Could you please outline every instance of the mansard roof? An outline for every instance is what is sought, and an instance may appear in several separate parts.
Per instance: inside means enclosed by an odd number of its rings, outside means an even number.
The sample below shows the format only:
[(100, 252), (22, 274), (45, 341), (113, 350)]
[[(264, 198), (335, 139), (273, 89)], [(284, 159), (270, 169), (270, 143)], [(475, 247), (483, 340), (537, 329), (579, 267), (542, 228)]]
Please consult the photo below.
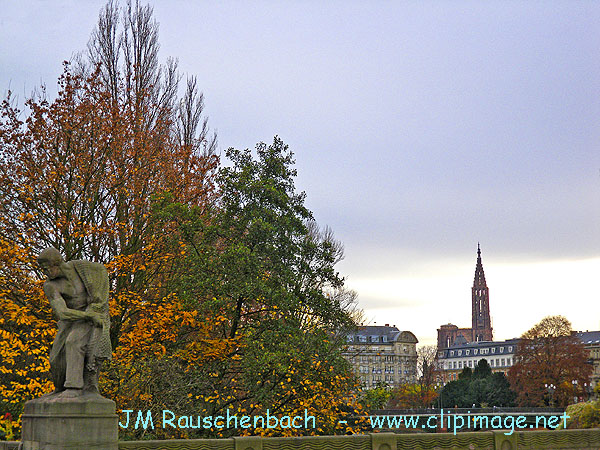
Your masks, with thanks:
[(582, 332), (580, 331), (575, 333), (575, 334), (583, 343), (585, 345), (600, 344), (600, 331), (591, 331)]
[(493, 353), (486, 354), (487, 357), (493, 355), (500, 356), (514, 354), (516, 351), (517, 346), (520, 340), (519, 337), (503, 341), (485, 341), (473, 342), (459, 345), (455, 344), (448, 348), (439, 351), (444, 353), (441, 358), (463, 358), (466, 356), (472, 357), (473, 356), (481, 356), (480, 350), (477, 355), (473, 354), (467, 355), (464, 353), (458, 354), (458, 351), (466, 350), (492, 348), (505, 347), (511, 346), (514, 348), (509, 353), (508, 348), (501, 353), (500, 352), (492, 354)]
[(348, 341), (361, 343), (361, 341), (357, 337), (365, 337), (368, 339), (362, 343), (391, 343), (396, 342), (396, 341), (410, 343), (418, 343), (418, 340), (412, 332), (408, 331), (400, 331), (396, 326), (361, 326), (353, 333), (348, 335)]

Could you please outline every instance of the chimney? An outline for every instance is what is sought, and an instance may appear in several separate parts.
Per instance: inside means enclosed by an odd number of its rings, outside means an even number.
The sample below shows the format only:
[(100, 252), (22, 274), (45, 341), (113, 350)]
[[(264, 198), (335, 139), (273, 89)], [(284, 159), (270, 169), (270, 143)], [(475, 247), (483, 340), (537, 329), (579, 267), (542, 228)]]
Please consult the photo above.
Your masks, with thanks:
[(385, 324), (385, 327), (389, 327), (389, 324)]

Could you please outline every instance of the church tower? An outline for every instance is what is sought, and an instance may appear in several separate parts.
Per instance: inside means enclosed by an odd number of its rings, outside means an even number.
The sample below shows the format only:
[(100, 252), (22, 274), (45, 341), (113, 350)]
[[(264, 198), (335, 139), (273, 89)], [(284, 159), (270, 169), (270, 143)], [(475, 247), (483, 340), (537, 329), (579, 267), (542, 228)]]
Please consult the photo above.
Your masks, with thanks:
[(493, 338), (489, 306), (489, 289), (486, 283), (485, 276), (482, 264), (480, 247), (478, 242), (477, 259), (473, 286), (472, 289), (472, 342), (483, 341), (492, 341)]

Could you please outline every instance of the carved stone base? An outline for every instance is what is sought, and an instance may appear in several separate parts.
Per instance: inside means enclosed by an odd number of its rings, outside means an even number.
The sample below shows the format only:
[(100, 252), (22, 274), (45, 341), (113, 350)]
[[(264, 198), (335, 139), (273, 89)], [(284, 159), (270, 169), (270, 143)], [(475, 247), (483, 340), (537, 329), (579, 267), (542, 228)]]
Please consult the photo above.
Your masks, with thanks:
[(115, 412), (115, 402), (97, 394), (87, 393), (74, 397), (63, 393), (52, 394), (26, 402), (22, 419), (22, 436), (23, 450), (118, 450), (118, 417)]

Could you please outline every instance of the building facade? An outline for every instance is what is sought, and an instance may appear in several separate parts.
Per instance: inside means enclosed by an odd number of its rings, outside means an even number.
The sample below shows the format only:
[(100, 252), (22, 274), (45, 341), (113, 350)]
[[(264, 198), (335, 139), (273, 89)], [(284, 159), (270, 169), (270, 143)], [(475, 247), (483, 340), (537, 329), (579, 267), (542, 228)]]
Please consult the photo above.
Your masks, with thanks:
[(437, 363), (444, 383), (458, 379), (458, 375), (465, 367), (475, 368), (481, 359), (485, 359), (490, 366), (493, 372), (502, 372), (506, 374), (508, 370), (514, 363), (514, 359), (519, 339), (511, 339), (509, 340), (496, 342), (484, 341), (455, 345), (445, 349), (438, 350), (438, 358)]
[(386, 326), (360, 326), (355, 333), (347, 335), (347, 346), (344, 352), (344, 356), (351, 364), (364, 388), (371, 388), (381, 384), (385, 384), (390, 387), (397, 387), (404, 383), (414, 383), (417, 379), (417, 358), (416, 345), (418, 341), (415, 335), (409, 331), (401, 331), (394, 326), (384, 325)]
[(438, 336), (437, 341), (437, 345), (438, 351), (455, 345), (462, 345), (467, 343), (493, 340), (493, 332), (490, 314), (489, 299), (489, 289), (486, 284), (485, 275), (482, 263), (480, 247), (478, 243), (477, 257), (474, 280), (472, 288), (472, 319), (471, 328), (459, 328), (455, 325), (449, 323), (441, 326), (437, 331)]
[(584, 386), (583, 388), (589, 396), (598, 396), (594, 394), (594, 390), (600, 382), (600, 331), (588, 331), (584, 332), (581, 331), (574, 333), (582, 342), (589, 355), (589, 359), (588, 361), (593, 367), (593, 371), (591, 377), (591, 387)]

